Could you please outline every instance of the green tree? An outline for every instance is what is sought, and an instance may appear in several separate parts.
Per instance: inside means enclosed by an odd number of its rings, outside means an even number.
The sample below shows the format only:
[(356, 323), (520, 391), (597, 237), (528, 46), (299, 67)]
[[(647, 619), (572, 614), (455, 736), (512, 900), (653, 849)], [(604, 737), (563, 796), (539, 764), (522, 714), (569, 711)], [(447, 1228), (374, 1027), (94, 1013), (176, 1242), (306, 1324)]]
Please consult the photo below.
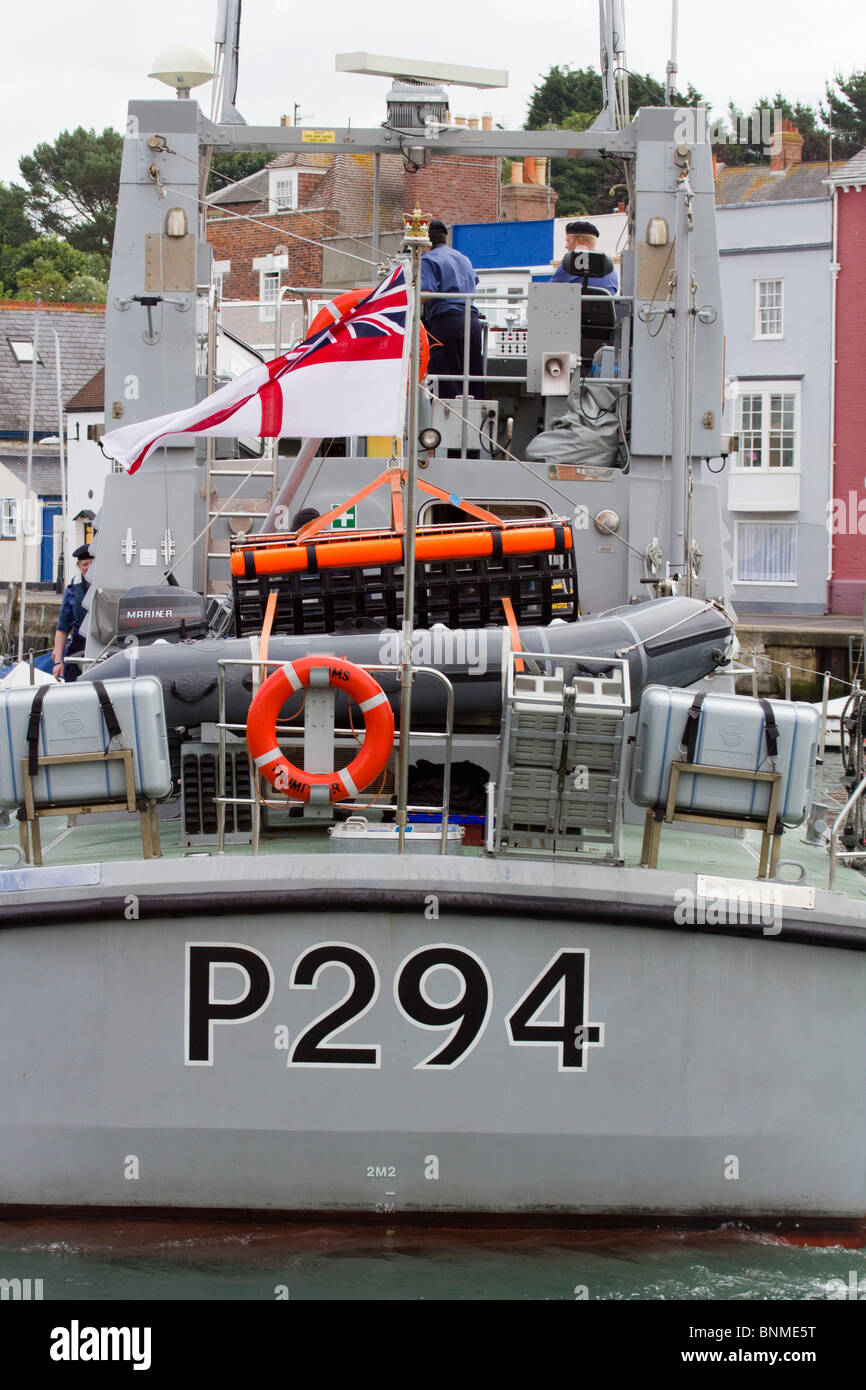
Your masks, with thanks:
[(90, 274), (77, 274), (66, 286), (61, 296), (64, 302), (83, 303), (105, 303), (107, 296), (107, 286), (105, 282)]
[(213, 193), (260, 170), (274, 157), (270, 154), (254, 151), (214, 152), (211, 161), (207, 189), (207, 193)]
[(35, 229), (26, 212), (27, 191), (16, 185), (7, 186), (0, 182), (0, 252), (7, 247), (16, 247), (35, 237)]
[(27, 186), (27, 208), (45, 233), (61, 235), (78, 251), (100, 254), (107, 268), (113, 241), (123, 139), (117, 131), (107, 127), (101, 134), (79, 127), (73, 131), (63, 131), (53, 144), (42, 143), (29, 155), (19, 159), (19, 168)]
[(866, 70), (854, 70), (847, 79), (836, 74), (832, 85), (828, 83), (826, 87), (827, 107), (820, 110), (825, 123), (832, 124), (834, 132), (834, 155), (844, 158), (853, 156), (866, 145)]
[(67, 297), (67, 289), (76, 279), (91, 278), (104, 285), (106, 273), (102, 257), (97, 253), (86, 253), (76, 249), (59, 237), (39, 237), (30, 240), (17, 247), (3, 248), (0, 252), (0, 277), (6, 294), (16, 299), (32, 299), (37, 297), (56, 302)]
[[(573, 69), (567, 65), (555, 65), (532, 93), (525, 129), (542, 129), (549, 127), (582, 131), (590, 127), (602, 109), (604, 100), (602, 76), (592, 67)], [(622, 160), (612, 157), (598, 159), (554, 159), (551, 164), (551, 183), (558, 195), (556, 215), (599, 213), (615, 210), (619, 201), (627, 199)], [(628, 79), (630, 109), (634, 112), (641, 106), (664, 104), (664, 86), (650, 74), (629, 74)], [(689, 84), (686, 94), (674, 93), (674, 104), (696, 106), (703, 101), (701, 94)]]
[(573, 69), (568, 65), (554, 65), (539, 85), (534, 88), (525, 125), (525, 129), (541, 129), (549, 125), (556, 127), (563, 126), (567, 118), (577, 113), (593, 113), (593, 118), (601, 110), (603, 103), (603, 85), (601, 75), (593, 67)]
[(39, 257), (29, 266), (22, 269), (17, 276), (17, 291), (14, 297), (19, 300), (32, 301), (39, 299), (45, 302), (56, 302), (62, 300), (67, 283), (62, 275), (47, 258)]

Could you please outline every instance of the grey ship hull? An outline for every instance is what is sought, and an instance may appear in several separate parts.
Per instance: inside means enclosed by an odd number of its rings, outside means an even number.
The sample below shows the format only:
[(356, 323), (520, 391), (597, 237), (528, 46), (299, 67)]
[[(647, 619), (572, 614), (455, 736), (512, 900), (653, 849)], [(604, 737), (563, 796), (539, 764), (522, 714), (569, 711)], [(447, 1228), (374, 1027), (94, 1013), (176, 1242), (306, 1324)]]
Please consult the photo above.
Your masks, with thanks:
[[(857, 905), (819, 891), (814, 911), (788, 909), (775, 925), (680, 926), (673, 895), (695, 876), (511, 861), (274, 856), (257, 862), (228, 858), (8, 872), (0, 916), (3, 1115), (0, 1119), (0, 1206), (200, 1208), (342, 1213), (770, 1218), (852, 1223), (865, 1215), (866, 935)], [(410, 978), (415, 953), (435, 946), (437, 960), (448, 947), (467, 976), (463, 999), (473, 1019), (448, 1065), (427, 1063), (446, 1047), (455, 1026), (428, 1028)], [(426, 997), (442, 1007), (461, 993), (454, 970), (441, 967), (426, 978)], [(553, 962), (567, 963), (568, 978), (532, 1016), (532, 988)], [(219, 1001), (235, 1001), (236, 1021), (210, 1019)], [(242, 948), (248, 970), (212, 964)], [(351, 972), (334, 960), (335, 942), (350, 947)], [(355, 989), (349, 1008), (312, 1032)], [(555, 1037), (531, 1032), (547, 1021)]]

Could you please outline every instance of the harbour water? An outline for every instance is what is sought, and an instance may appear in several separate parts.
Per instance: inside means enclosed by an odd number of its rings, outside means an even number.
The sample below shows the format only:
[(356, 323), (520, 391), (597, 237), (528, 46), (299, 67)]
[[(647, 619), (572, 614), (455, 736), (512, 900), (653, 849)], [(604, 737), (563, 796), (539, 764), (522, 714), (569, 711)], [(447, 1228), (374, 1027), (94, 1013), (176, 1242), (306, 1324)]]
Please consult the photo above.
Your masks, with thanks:
[(632, 1229), (612, 1231), (461, 1230), (116, 1219), (6, 1221), (0, 1225), (0, 1278), (28, 1280), (44, 1301), (421, 1301), (698, 1301), (837, 1300), (866, 1297), (866, 1238), (806, 1235), (795, 1241), (732, 1226), (710, 1231)]

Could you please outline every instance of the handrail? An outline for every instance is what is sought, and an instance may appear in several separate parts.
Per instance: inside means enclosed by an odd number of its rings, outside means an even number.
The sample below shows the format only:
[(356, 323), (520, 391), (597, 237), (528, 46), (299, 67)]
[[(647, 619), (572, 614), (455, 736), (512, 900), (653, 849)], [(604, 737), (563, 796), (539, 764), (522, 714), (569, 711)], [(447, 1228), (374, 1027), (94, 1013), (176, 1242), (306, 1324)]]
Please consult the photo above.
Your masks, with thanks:
[(866, 775), (851, 794), (835, 821), (831, 829), (829, 851), (830, 855), (828, 889), (834, 892), (835, 886), (837, 860), (862, 857), (866, 854), (866, 850), (844, 851), (839, 851), (837, 847), (837, 837), (847, 820), (851, 810), (866, 790)]
[[(288, 805), (285, 797), (278, 801), (261, 796), (258, 789), (258, 774), (250, 759), (251, 797), (226, 796), (226, 733), (245, 733), (246, 724), (226, 721), (226, 675), (228, 667), (277, 668), (285, 664), (281, 659), (223, 658), (218, 663), (218, 784), (216, 797), (218, 854), (224, 854), (225, 834), (225, 807), (230, 804), (250, 805), (252, 813), (252, 854), (258, 854), (261, 805), (283, 809)], [(444, 740), (442, 805), (407, 805), (406, 811), (442, 813), (441, 852), (446, 854), (450, 814), (451, 775), (453, 739), (454, 705), (453, 683), (435, 667), (416, 666), (414, 676), (429, 675), (445, 686), (446, 700), (445, 728), (441, 731), (415, 730), (414, 736), (421, 734), (425, 739)], [(388, 663), (358, 663), (367, 671), (389, 672), (398, 675), (401, 667)], [(334, 728), (335, 735), (351, 735), (352, 729)], [(302, 729), (298, 724), (290, 732), (300, 734)], [(406, 736), (411, 743), (413, 730), (409, 727)], [(395, 733), (395, 742), (399, 740), (401, 733), (398, 729)], [(351, 799), (336, 805), (352, 805)]]

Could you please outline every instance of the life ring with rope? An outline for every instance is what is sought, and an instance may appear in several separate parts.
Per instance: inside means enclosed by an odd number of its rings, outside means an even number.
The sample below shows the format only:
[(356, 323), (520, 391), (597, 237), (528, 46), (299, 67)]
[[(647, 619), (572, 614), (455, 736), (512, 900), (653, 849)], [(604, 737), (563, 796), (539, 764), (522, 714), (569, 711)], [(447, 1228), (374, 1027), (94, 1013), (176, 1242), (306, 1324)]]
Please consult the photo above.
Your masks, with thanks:
[[(320, 309), (313, 319), (308, 330), (308, 336), (321, 331), (339, 320), (351, 309), (372, 293), (372, 288), (359, 288), (339, 294)], [(425, 326), (421, 323), (419, 341), (419, 380), (423, 381), (427, 374), (430, 354), (429, 339)]]
[[(311, 655), (283, 665), (273, 672), (257, 691), (249, 709), (246, 728), (246, 742), (254, 766), (272, 786), (294, 800), (309, 802), (312, 786), (327, 786), (331, 803), (359, 794), (384, 770), (394, 743), (394, 718), (387, 696), (372, 676), (357, 665), (336, 657)], [(328, 674), (326, 684), (336, 687), (357, 703), (364, 717), (365, 735), (361, 750), (346, 768), (322, 773), (308, 773), (289, 762), (277, 746), (276, 727), (282, 705), (297, 691), (320, 683), (312, 677), (316, 671)]]

